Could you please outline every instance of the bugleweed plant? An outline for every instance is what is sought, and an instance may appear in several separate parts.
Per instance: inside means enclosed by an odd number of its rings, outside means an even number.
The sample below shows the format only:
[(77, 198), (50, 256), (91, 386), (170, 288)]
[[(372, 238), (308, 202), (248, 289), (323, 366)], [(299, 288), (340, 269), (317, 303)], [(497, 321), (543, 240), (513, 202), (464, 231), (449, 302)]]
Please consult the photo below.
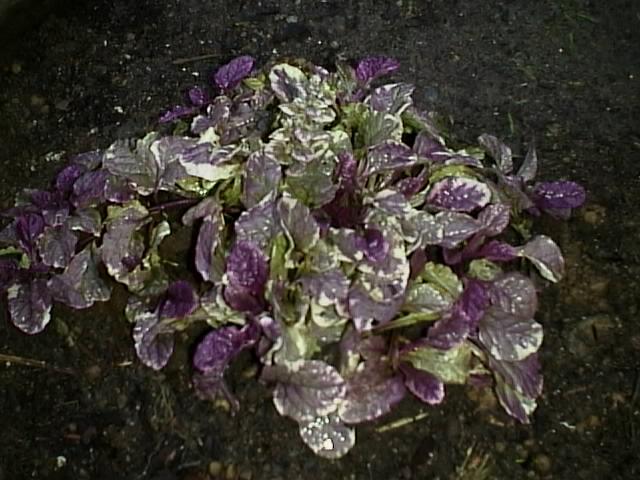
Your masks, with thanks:
[[(26, 334), (37, 334), (48, 325), (54, 301), (79, 310), (108, 299), (117, 283), (125, 286), (130, 296), (124, 314), (131, 324), (134, 349), (141, 362), (155, 370), (163, 369), (173, 353), (175, 332), (204, 321), (212, 327), (195, 348), (193, 387), (205, 399), (226, 398), (234, 409), (239, 406), (224, 381), (225, 369), (242, 350), (250, 350), (261, 365), (261, 379), (273, 385), (273, 401), (279, 413), (296, 421), (303, 441), (319, 456), (341, 458), (355, 443), (354, 425), (381, 417), (409, 394), (432, 406), (444, 401), (446, 384), (491, 383), (504, 410), (521, 422), (527, 423), (543, 387), (537, 352), (543, 340), (543, 326), (534, 319), (538, 302), (533, 276), (556, 283), (563, 275), (564, 261), (558, 246), (547, 236), (530, 234), (531, 217), (546, 213), (563, 219), (584, 202), (584, 189), (570, 181), (535, 182), (537, 157), (533, 146), (522, 160), (515, 163), (510, 148), (492, 135), (480, 135), (478, 147), (452, 148), (437, 128), (432, 115), (418, 110), (412, 102), (413, 86), (405, 83), (379, 84), (379, 78), (398, 69), (398, 62), (384, 57), (365, 58), (355, 68), (340, 63), (334, 73), (306, 62), (275, 63), (256, 71), (253, 58), (243, 55), (216, 71), (212, 95), (197, 86), (189, 92), (189, 102), (166, 112), (160, 119), (173, 134), (152, 132), (138, 140), (117, 140), (107, 148), (74, 156), (47, 190), (25, 190), (6, 214), (12, 220), (1, 233), (0, 282), (12, 323)], [(163, 242), (185, 229), (192, 230), (191, 263), (176, 262)]]

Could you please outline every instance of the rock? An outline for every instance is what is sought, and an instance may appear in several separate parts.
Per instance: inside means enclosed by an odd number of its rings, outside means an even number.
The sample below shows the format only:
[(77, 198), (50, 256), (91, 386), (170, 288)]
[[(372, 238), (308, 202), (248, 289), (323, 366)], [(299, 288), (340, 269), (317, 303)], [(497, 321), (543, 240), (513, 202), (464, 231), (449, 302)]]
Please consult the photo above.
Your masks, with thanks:
[(535, 471), (540, 474), (544, 475), (548, 474), (551, 470), (552, 466), (552, 460), (547, 454), (540, 452), (535, 455), (532, 460), (532, 464)]
[(567, 347), (571, 353), (577, 356), (582, 357), (590, 355), (590, 352), (597, 347), (610, 344), (614, 338), (613, 334), (619, 323), (618, 319), (608, 314), (597, 314), (583, 319), (576, 323), (570, 330), (566, 338), (567, 342)]
[(208, 472), (210, 476), (215, 478), (216, 477), (220, 475), (223, 469), (223, 466), (221, 462), (217, 461), (213, 461), (209, 463), (208, 468)]

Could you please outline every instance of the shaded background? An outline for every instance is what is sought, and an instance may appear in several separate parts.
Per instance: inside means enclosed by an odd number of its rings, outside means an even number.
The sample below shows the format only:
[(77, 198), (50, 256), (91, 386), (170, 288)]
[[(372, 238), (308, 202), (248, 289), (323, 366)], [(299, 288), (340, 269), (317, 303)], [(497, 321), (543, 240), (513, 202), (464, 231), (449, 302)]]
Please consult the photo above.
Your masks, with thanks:
[[(48, 368), (0, 364), (0, 479), (44, 478), (61, 479), (364, 479), (631, 479), (640, 476), (640, 334), (637, 327), (640, 268), (640, 123), (640, 4), (630, 1), (543, 0), (539, 1), (389, 1), (91, 0), (69, 3), (26, 1), (8, 11), (9, 0), (0, 1), (0, 208), (8, 207), (19, 188), (45, 186), (65, 161), (65, 154), (105, 147), (117, 138), (139, 136), (156, 127), (159, 113), (181, 100), (187, 87), (208, 82), (213, 69), (240, 54), (251, 54), (261, 63), (275, 56), (300, 56), (329, 67), (336, 60), (383, 54), (397, 58), (403, 66), (395, 78), (416, 84), (416, 104), (448, 116), (452, 140), (472, 143), (481, 132), (497, 134), (520, 155), (535, 137), (544, 179), (569, 178), (581, 182), (589, 192), (589, 203), (568, 225), (545, 220), (536, 229), (557, 238), (570, 264), (565, 281), (542, 292), (539, 317), (547, 335), (541, 352), (545, 374), (545, 392), (530, 426), (515, 425), (488, 394), (469, 388), (449, 388), (444, 405), (432, 408), (407, 400), (391, 415), (359, 429), (356, 447), (343, 460), (331, 462), (314, 457), (298, 437), (296, 423), (277, 416), (267, 389), (256, 382), (248, 356), (230, 372), (230, 382), (241, 400), (242, 412), (235, 417), (196, 399), (189, 386), (188, 347), (193, 338), (185, 335), (170, 366), (158, 374), (135, 363), (129, 327), (121, 317), (122, 298), (78, 314), (59, 308), (46, 332), (30, 339), (0, 319), (0, 353), (48, 362)], [(428, 416), (402, 427), (379, 432), (380, 427), (426, 412)]]

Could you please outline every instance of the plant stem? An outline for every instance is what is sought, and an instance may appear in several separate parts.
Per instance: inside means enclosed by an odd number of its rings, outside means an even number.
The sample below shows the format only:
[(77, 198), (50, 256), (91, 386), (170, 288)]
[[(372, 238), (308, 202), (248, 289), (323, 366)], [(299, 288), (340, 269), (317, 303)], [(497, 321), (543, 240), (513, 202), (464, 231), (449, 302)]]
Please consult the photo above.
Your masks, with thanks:
[(181, 199), (167, 202), (162, 204), (151, 207), (148, 209), (149, 215), (150, 215), (170, 209), (185, 206), (189, 206), (197, 203), (200, 199)]

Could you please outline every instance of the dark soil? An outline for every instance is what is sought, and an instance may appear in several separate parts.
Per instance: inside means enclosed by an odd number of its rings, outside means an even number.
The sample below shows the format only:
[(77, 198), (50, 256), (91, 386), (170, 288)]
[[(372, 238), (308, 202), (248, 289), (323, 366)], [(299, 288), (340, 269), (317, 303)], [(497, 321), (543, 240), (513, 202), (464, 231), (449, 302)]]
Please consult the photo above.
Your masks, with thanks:
[[(208, 80), (212, 69), (239, 54), (251, 54), (262, 62), (276, 55), (301, 56), (329, 67), (336, 58), (356, 59), (369, 54), (388, 54), (404, 65), (398, 77), (417, 85), (417, 103), (451, 117), (451, 133), (460, 141), (471, 142), (482, 132), (496, 133), (522, 154), (525, 143), (535, 136), (545, 178), (570, 178), (582, 182), (589, 191), (589, 203), (568, 223), (545, 222), (536, 227), (560, 241), (570, 267), (565, 281), (544, 291), (538, 319), (545, 325), (544, 361), (545, 391), (531, 425), (517, 425), (504, 414), (491, 395), (469, 388), (450, 388), (443, 406), (429, 408), (408, 400), (390, 416), (358, 429), (357, 445), (343, 460), (331, 462), (315, 457), (300, 441), (295, 423), (277, 415), (267, 389), (254, 380), (249, 357), (235, 366), (229, 377), (243, 407), (236, 417), (196, 399), (189, 385), (188, 349), (194, 338), (186, 335), (168, 368), (157, 374), (135, 362), (129, 331), (118, 300), (78, 314), (58, 307), (45, 333), (27, 338), (0, 318), (0, 354), (20, 357), (17, 362), (0, 364), (0, 479), (302, 479), (631, 479), (640, 478), (640, 335), (638, 328), (640, 280), (640, 4), (631, 1), (543, 0), (538, 1), (378, 0), (199, 1), (195, 0), (92, 0), (46, 17), (43, 23), (0, 48), (0, 208), (8, 207), (19, 188), (45, 186), (66, 158), (49, 152), (78, 152), (106, 146), (116, 138), (140, 135), (154, 128), (159, 112), (180, 100), (185, 88)], [(397, 428), (379, 431), (380, 427), (425, 412), (428, 416)], [(47, 362), (27, 366), (25, 359)]]

